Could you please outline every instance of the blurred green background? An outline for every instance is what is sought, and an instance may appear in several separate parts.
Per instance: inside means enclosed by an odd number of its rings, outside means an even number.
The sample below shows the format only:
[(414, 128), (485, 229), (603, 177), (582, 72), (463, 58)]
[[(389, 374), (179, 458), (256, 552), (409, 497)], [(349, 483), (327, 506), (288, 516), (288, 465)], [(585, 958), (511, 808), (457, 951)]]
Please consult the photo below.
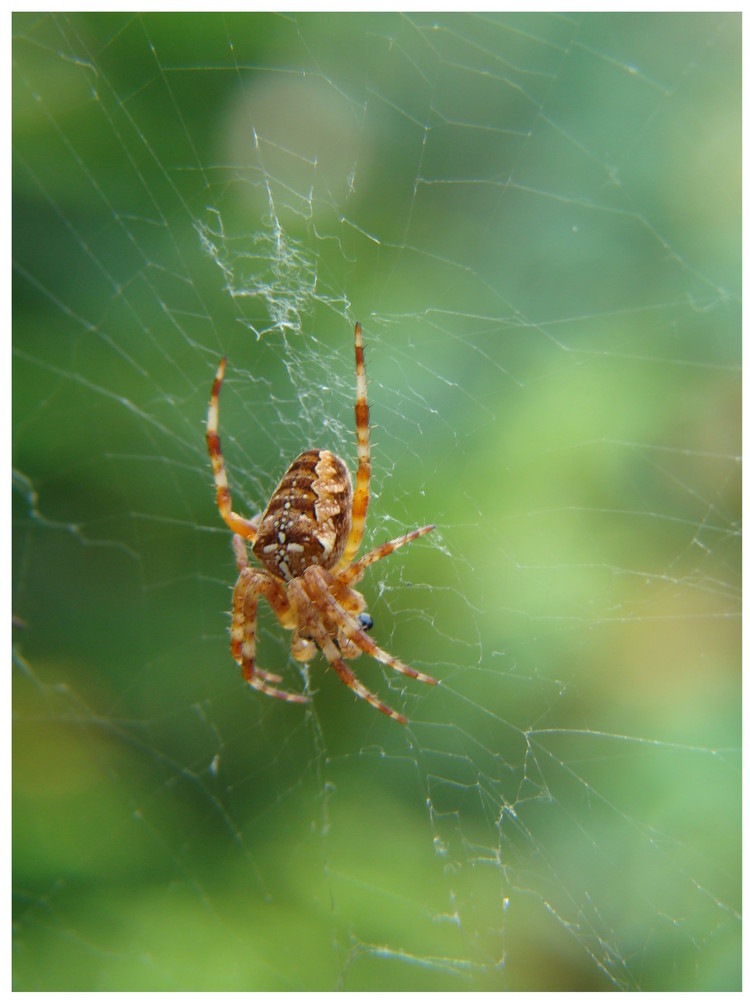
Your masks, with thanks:
[[(13, 238), (14, 983), (17, 989), (739, 989), (740, 973), (740, 15), (14, 15)], [(236, 568), (214, 501), (202, 424), (218, 356), (230, 355), (220, 426), (237, 508), (260, 510), (291, 459), (306, 446), (332, 447), (354, 465), (352, 323), (364, 326), (373, 429), (373, 493), (366, 547), (430, 521), (438, 530), (374, 567), (362, 584), (381, 645), (442, 681), (429, 690), (362, 658), (354, 663), (361, 680), (412, 720), (405, 729), (354, 699), (319, 658), (309, 667), (310, 710), (249, 692), (228, 655), (226, 625)], [(259, 661), (298, 691), (304, 683), (277, 623), (262, 614)]]

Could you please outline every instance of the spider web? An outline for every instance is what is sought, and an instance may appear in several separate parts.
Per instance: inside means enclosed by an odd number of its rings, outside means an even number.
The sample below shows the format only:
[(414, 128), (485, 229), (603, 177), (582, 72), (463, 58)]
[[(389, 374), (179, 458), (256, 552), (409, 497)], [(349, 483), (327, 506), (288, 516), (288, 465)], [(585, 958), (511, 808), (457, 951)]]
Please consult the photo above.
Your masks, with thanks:
[[(14, 20), (14, 973), (17, 989), (737, 989), (740, 982), (740, 412), (739, 135), (740, 21), (738, 15), (15, 15)], [(430, 521), (438, 529), (375, 566), (362, 582), (379, 645), (442, 682), (430, 689), (363, 658), (352, 663), (363, 682), (411, 720), (402, 728), (351, 695), (319, 658), (303, 668), (289, 657), (289, 635), (262, 611), (258, 664), (314, 695), (309, 708), (269, 700), (243, 686), (226, 644), (234, 566), (229, 536), (215, 508), (203, 423), (217, 358), (228, 355), (220, 428), (236, 508), (251, 517), (264, 505), (291, 459), (306, 447), (330, 447), (355, 467), (353, 322), (363, 322), (372, 421), (373, 487), (365, 549)]]

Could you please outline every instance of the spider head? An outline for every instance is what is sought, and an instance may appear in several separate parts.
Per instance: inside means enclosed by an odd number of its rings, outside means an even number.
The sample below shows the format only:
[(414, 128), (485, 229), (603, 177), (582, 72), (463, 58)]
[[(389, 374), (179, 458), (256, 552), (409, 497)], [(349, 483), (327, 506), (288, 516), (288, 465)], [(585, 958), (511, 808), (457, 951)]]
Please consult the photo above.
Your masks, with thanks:
[(358, 616), (358, 621), (361, 629), (366, 632), (372, 629), (374, 623), (372, 618), (369, 614), (365, 612), (361, 612)]

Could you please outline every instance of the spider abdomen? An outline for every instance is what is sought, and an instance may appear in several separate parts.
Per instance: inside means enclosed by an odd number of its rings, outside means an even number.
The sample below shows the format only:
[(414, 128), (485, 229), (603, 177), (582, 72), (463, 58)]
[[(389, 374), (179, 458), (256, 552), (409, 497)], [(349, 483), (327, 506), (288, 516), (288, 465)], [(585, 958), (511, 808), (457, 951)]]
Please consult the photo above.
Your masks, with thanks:
[(285, 581), (301, 576), (310, 565), (317, 565), (330, 570), (337, 562), (343, 553), (351, 526), (352, 486), (350, 475), (345, 463), (330, 451), (313, 449), (299, 455), (286, 472), (272, 496), (259, 525), (252, 551), (269, 573)]

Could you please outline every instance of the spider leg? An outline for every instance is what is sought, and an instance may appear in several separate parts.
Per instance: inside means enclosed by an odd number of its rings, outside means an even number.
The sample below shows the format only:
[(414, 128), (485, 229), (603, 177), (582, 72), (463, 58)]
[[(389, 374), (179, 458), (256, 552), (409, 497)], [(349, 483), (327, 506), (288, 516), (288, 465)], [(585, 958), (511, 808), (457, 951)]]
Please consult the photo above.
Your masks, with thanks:
[(338, 609), (333, 611), (337, 618), (341, 613), (340, 626), (346, 637), (362, 651), (382, 663), (403, 674), (425, 683), (432, 685), (438, 684), (437, 680), (407, 665), (375, 644), (342, 609)]
[(218, 433), (219, 407), (219, 394), (224, 376), (227, 358), (221, 358), (214, 382), (208, 410), (206, 437), (216, 487), (217, 505), (221, 516), (230, 529), (243, 537), (253, 541), (257, 533), (257, 524), (254, 519), (247, 519), (232, 511), (231, 497)]
[[(237, 534), (232, 535), (232, 542), (236, 558), (237, 568), (240, 572), (249, 568), (249, 562), (247, 554), (246, 542), (244, 538)], [(277, 684), (281, 682), (282, 678), (278, 675), (262, 670), (255, 666), (253, 674), (269, 682)]]
[(249, 568), (249, 561), (248, 557), (245, 538), (238, 534), (233, 534), (232, 539), (232, 544), (235, 555), (237, 568), (239, 572)]
[(385, 704), (364, 686), (357, 678), (353, 671), (345, 664), (333, 639), (326, 630), (324, 614), (327, 609), (323, 606), (319, 607), (316, 603), (316, 599), (306, 590), (307, 574), (305, 574), (305, 582), (300, 578), (293, 579), (287, 587), (290, 601), (296, 609), (299, 623), (304, 632), (312, 637), (342, 681), (360, 697), (386, 715), (405, 725), (408, 720)]
[[(241, 665), (244, 678), (253, 688), (273, 697), (296, 703), (305, 703), (310, 700), (305, 696), (270, 686), (281, 681), (280, 676), (255, 668), (257, 606), (259, 597), (263, 595), (282, 624), (288, 626), (291, 613), (288, 600), (280, 583), (268, 574), (244, 566), (241, 570), (233, 595), (233, 613), (231, 631), (231, 653), (236, 662)], [(240, 547), (235, 543), (235, 551)]]
[(346, 665), (334, 643), (320, 624), (316, 622), (312, 629), (317, 643), (328, 661), (335, 670), (342, 681), (355, 692), (355, 694), (386, 715), (403, 724), (407, 724), (409, 720), (385, 704), (365, 687), (356, 677), (353, 671)]
[(371, 468), (370, 455), (369, 412), (362, 340), (360, 323), (355, 323), (355, 352), (357, 391), (355, 411), (357, 438), (358, 465), (351, 511), (351, 527), (344, 551), (337, 565), (339, 569), (348, 566), (356, 554), (364, 535), (366, 515), (369, 502)]
[(433, 530), (436, 525), (429, 525), (414, 530), (396, 539), (389, 541), (378, 546), (352, 564), (338, 575), (338, 579), (347, 586), (360, 580), (365, 569), (374, 563), (387, 556), (397, 549), (411, 541)]
[(408, 666), (379, 647), (362, 630), (355, 621), (331, 594), (329, 586), (322, 571), (316, 567), (312, 567), (305, 573), (305, 581), (314, 602), (325, 607), (335, 623), (349, 640), (364, 652), (395, 670), (401, 673), (428, 684), (434, 685), (438, 683), (435, 679)]

